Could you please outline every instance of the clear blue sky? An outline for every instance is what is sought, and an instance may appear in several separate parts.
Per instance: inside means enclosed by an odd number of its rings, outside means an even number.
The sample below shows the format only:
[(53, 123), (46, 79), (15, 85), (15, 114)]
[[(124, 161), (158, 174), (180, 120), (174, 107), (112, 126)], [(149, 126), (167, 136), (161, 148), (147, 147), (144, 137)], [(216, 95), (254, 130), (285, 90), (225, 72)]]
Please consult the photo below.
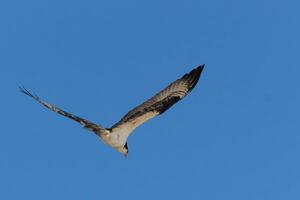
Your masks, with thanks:
[[(300, 80), (299, 75), (300, 17), (298, 1), (260, 0), (247, 1), (233, 0), (188, 0), (184, 1), (94, 0), (5, 0), (0, 2), (0, 84), (1, 92), (0, 185), (0, 199), (10, 200), (17, 199), (45, 200), (62, 199), (80, 200), (85, 199), (147, 199), (264, 200), (300, 200)], [(111, 126), (130, 109), (143, 101), (186, 72), (203, 63), (207, 64), (198, 85), (190, 95), (163, 115), (150, 121), (137, 129), (129, 139), (130, 153), (128, 159), (105, 145), (92, 134), (81, 128), (79, 124), (47, 110), (18, 91), (18, 85), (24, 85), (42, 98), (71, 112), (107, 127)]]

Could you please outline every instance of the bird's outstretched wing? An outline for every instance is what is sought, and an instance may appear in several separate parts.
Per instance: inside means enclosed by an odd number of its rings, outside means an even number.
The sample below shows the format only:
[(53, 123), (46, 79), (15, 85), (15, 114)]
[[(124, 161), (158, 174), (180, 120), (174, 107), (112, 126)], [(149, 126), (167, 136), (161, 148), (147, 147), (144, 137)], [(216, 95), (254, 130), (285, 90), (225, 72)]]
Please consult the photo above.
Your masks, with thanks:
[(118, 122), (111, 128), (113, 131), (117, 129), (125, 129), (124, 134), (130, 134), (134, 129), (148, 120), (158, 115), (163, 113), (173, 105), (184, 97), (194, 88), (198, 81), (200, 77), (202, 71), (204, 67), (204, 64), (194, 69), (169, 85), (164, 89), (151, 98), (140, 105), (136, 107), (130, 111)]
[(65, 111), (59, 108), (44, 101), (37, 96), (29, 92), (26, 88), (22, 87), (19, 88), (21, 92), (31, 97), (44, 106), (49, 109), (59, 114), (74, 120), (79, 123), (85, 128), (96, 133), (96, 134), (100, 134), (101, 132), (106, 130), (107, 129), (103, 128), (100, 126), (89, 121), (72, 114)]

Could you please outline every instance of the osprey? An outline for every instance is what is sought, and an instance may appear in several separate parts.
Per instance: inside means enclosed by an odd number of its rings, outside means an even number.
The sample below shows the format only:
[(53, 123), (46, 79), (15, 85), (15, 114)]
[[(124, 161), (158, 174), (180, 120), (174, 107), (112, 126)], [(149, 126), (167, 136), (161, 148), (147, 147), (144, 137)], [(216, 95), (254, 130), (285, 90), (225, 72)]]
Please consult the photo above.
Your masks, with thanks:
[(128, 151), (127, 138), (134, 130), (136, 128), (148, 120), (154, 117), (163, 113), (167, 110), (173, 105), (184, 97), (194, 88), (197, 83), (199, 79), (204, 66), (203, 64), (194, 69), (169, 85), (151, 98), (136, 107), (130, 111), (118, 122), (110, 128), (104, 128), (99, 125), (77, 116), (63, 110), (55, 106), (44, 101), (37, 96), (32, 94), (25, 87), (20, 87), (20, 91), (25, 94), (31, 97), (47, 108), (57, 113), (74, 120), (79, 123), (85, 128), (93, 132), (100, 137), (103, 142), (109, 145), (121, 153), (125, 156), (128, 156)]

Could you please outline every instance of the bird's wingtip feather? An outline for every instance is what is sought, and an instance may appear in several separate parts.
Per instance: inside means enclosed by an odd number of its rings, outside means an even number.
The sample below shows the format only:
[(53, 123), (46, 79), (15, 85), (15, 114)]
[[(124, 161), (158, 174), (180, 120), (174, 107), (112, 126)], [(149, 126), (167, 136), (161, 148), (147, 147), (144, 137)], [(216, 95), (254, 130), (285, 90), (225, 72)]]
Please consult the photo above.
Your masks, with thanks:
[(202, 64), (198, 66), (197, 69), (202, 71), (204, 69), (205, 65), (206, 64)]
[(20, 92), (24, 93), (24, 94), (29, 96), (35, 99), (38, 99), (37, 95), (33, 94), (30, 92), (29, 92), (28, 88), (27, 90), (24, 86), (19, 86), (19, 88)]

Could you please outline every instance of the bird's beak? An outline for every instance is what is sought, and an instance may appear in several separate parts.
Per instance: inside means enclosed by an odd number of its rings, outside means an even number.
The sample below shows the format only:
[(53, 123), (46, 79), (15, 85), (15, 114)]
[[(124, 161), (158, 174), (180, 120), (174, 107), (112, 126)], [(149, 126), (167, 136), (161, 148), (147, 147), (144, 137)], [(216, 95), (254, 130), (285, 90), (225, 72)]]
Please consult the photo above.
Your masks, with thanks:
[(124, 157), (128, 157), (128, 153), (126, 153), (122, 155), (126, 156)]

